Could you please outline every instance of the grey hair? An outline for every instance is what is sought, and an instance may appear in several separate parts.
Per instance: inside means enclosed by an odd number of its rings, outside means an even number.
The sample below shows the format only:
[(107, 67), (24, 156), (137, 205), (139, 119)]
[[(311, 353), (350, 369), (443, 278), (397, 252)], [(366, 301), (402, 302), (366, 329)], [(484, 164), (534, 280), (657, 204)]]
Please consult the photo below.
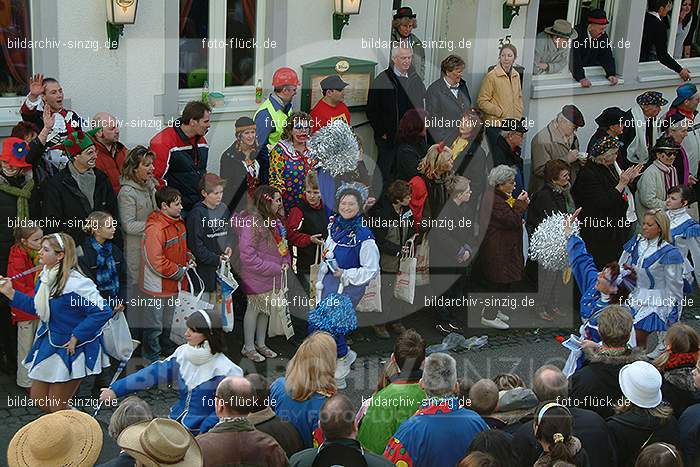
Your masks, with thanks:
[(108, 428), (108, 432), (111, 438), (116, 441), (123, 430), (132, 425), (146, 421), (151, 421), (154, 417), (150, 406), (147, 402), (136, 396), (129, 396), (122, 401), (119, 406), (111, 416)]
[(488, 182), (489, 186), (496, 187), (496, 186), (507, 182), (510, 180), (514, 180), (516, 175), (516, 170), (509, 166), (505, 165), (500, 165), (493, 168), (490, 172), (488, 176)]
[(501, 130), (500, 132), (500, 136), (504, 137), (502, 138), (507, 138), (512, 132), (512, 130)]
[(398, 41), (394, 41), (393, 46), (391, 49), (390, 58), (392, 60), (393, 60), (400, 49), (403, 49), (410, 50), (413, 55), (413, 51), (412, 47), (406, 45), (402, 42), (396, 43)]
[(457, 380), (456, 360), (448, 354), (442, 353), (435, 353), (425, 358), (422, 379), (424, 389), (427, 396), (440, 396), (453, 393)]

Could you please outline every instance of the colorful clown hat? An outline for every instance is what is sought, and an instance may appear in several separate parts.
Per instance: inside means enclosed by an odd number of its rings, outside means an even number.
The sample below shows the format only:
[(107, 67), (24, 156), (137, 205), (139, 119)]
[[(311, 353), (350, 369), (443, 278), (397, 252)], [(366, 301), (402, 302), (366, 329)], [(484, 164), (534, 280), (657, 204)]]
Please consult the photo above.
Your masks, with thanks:
[(80, 128), (75, 131), (71, 132), (61, 144), (52, 147), (51, 149), (62, 149), (69, 158), (73, 159), (89, 147), (94, 145), (92, 138), (97, 132), (101, 130), (101, 127), (97, 127), (87, 132), (83, 132)]
[(10, 137), (3, 140), (0, 156), (0, 160), (7, 163), (12, 167), (17, 168), (32, 168), (31, 164), (27, 162), (27, 157), (29, 153), (29, 148), (27, 143), (22, 139), (15, 137)]

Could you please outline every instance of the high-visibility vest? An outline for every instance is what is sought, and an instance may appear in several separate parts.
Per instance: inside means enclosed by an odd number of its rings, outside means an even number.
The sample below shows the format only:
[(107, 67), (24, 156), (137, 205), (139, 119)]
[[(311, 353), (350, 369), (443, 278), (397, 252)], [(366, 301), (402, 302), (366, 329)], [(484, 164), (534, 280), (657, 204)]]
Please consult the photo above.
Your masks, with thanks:
[[(259, 112), (265, 109), (268, 111), (274, 124), (274, 131), (270, 132), (268, 136), (268, 144), (275, 146), (280, 139), (289, 114), (282, 109), (276, 109), (269, 98), (263, 102), (257, 110), (254, 117), (255, 118)], [(265, 144), (265, 142), (260, 141), (260, 145)], [(291, 105), (288, 112), (291, 113)]]

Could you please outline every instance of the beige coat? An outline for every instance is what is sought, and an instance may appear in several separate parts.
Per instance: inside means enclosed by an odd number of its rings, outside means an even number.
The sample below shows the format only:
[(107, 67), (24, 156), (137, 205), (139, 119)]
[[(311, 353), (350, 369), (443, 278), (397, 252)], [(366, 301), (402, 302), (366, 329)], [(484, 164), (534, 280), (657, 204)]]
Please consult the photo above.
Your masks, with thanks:
[[(652, 209), (661, 209), (665, 208), (666, 190), (664, 176), (663, 172), (653, 163), (642, 174), (637, 184), (636, 203), (636, 209), (638, 222), (642, 225), (645, 212)], [(671, 166), (671, 170), (676, 171), (675, 167)]]
[(124, 237), (124, 252), (127, 264), (127, 279), (130, 284), (137, 284), (141, 266), (141, 243), (147, 218), (156, 209), (155, 196), (155, 188), (153, 180), (146, 186), (141, 185), (134, 181), (121, 178), (122, 188), (117, 196), (120, 218), (120, 224)]
[(509, 77), (500, 65), (497, 65), (484, 77), (478, 97), (477, 102), (478, 107), (485, 113), (484, 117), (487, 125), (496, 126), (500, 126), (501, 119), (508, 118), (522, 119), (523, 115), (523, 99), (519, 73), (513, 68)]
[[(531, 144), (532, 172), (529, 184), (529, 193), (535, 193), (544, 186), (544, 167), (547, 162), (551, 160), (558, 159), (563, 160), (568, 163), (568, 153), (571, 149), (579, 150), (579, 142), (575, 134), (571, 140), (564, 137), (558, 129), (557, 124), (555, 119), (539, 132), (535, 136)], [(571, 167), (571, 185), (573, 185), (581, 165), (579, 161), (577, 160), (569, 164)]]

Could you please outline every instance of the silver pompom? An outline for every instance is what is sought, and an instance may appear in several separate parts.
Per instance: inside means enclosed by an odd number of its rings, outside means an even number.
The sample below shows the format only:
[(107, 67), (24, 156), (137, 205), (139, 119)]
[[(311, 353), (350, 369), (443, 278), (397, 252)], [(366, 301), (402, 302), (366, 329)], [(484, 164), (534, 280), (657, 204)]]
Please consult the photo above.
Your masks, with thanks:
[(325, 169), (334, 177), (338, 176), (351, 172), (355, 170), (359, 161), (360, 151), (358, 143), (349, 125), (340, 119), (335, 121), (319, 129), (309, 140), (308, 145), (312, 159), (317, 163), (316, 167)]
[[(545, 218), (536, 229), (530, 240), (530, 248), (529, 255), (530, 259), (536, 261), (545, 269), (551, 271), (563, 271), (568, 265), (568, 255), (566, 247), (567, 241), (567, 236), (564, 231), (564, 223), (568, 215), (558, 213)], [(579, 226), (578, 222), (574, 222), (572, 228), (573, 234), (577, 235), (579, 232)]]

